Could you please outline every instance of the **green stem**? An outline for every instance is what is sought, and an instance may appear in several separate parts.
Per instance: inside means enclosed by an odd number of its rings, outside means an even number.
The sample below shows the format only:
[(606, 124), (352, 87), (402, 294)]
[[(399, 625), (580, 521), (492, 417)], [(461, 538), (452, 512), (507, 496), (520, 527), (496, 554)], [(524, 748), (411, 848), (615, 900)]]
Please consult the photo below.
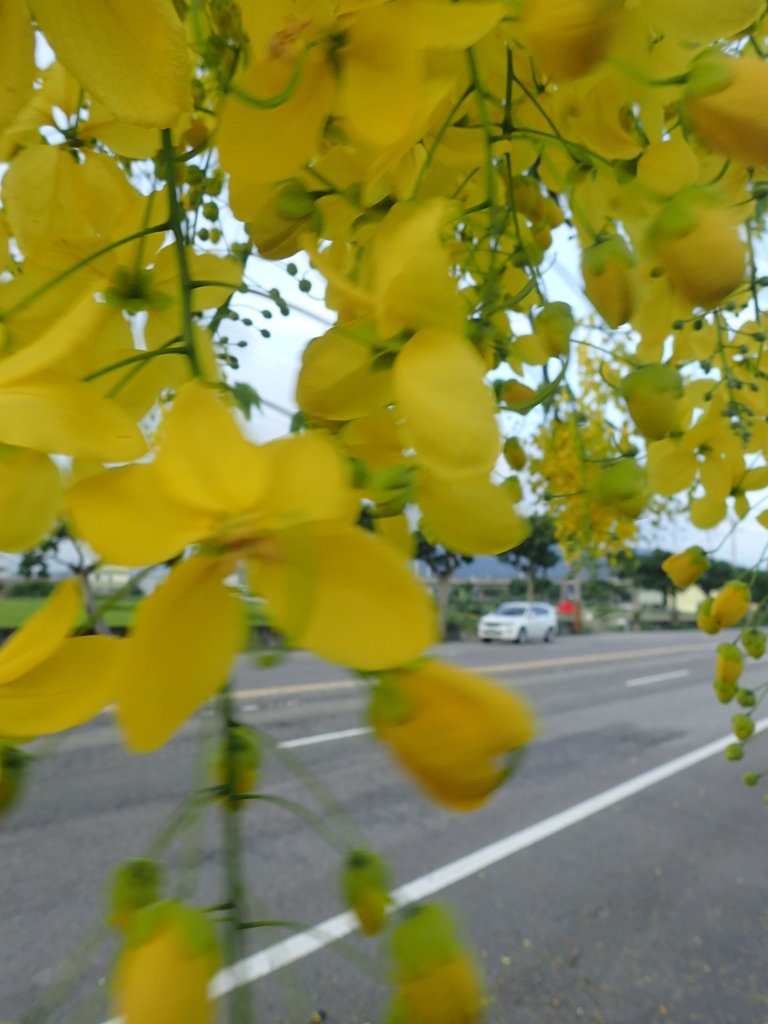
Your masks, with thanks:
[(187, 350), (186, 346), (177, 346), (165, 347), (153, 350), (138, 352), (134, 355), (126, 357), (107, 366), (92, 372), (82, 378), (86, 381), (91, 381), (123, 367), (138, 363), (142, 363), (159, 356), (166, 355), (187, 354)]
[(321, 816), (309, 810), (298, 802), (285, 798), (269, 794), (256, 793), (254, 794), (243, 794), (237, 797), (238, 800), (257, 800), (273, 804), (293, 814), (307, 824), (334, 849), (342, 854), (347, 853), (348, 845), (345, 838), (333, 831)]
[(95, 612), (91, 615), (80, 625), (76, 631), (77, 635), (88, 633), (110, 608), (120, 601), (133, 587), (151, 571), (154, 566), (150, 566), (141, 570), (132, 576), (130, 580), (103, 601)]
[[(227, 916), (224, 944), (227, 964), (232, 965), (244, 959), (246, 949), (242, 926), (245, 919), (246, 901), (246, 887), (241, 855), (241, 840), (239, 816), (230, 801), (230, 795), (236, 792), (236, 768), (231, 731), (236, 724), (234, 713), (235, 709), (228, 683), (219, 693), (218, 705), (221, 727), (221, 741), (224, 760), (226, 795), (222, 802), (225, 886), (224, 900), (232, 906)], [(232, 1024), (249, 1024), (251, 1018), (250, 997), (246, 986), (238, 986), (232, 990), (230, 1001), (230, 1012)]]
[(195, 352), (191, 299), (192, 283), (187, 260), (186, 245), (182, 226), (185, 218), (178, 198), (175, 158), (170, 129), (164, 129), (162, 134), (163, 138), (163, 150), (169, 197), (170, 217), (170, 228), (173, 234), (180, 282), (181, 300), (181, 334), (187, 350), (187, 354), (196, 375), (199, 374)]
[(21, 299), (7, 310), (0, 313), (0, 323), (7, 322), (73, 274), (87, 266), (95, 260), (122, 246), (155, 233), (166, 232), (171, 229), (171, 224), (167, 222), (147, 228), (144, 228), (109, 244), (83, 258), (70, 266)]

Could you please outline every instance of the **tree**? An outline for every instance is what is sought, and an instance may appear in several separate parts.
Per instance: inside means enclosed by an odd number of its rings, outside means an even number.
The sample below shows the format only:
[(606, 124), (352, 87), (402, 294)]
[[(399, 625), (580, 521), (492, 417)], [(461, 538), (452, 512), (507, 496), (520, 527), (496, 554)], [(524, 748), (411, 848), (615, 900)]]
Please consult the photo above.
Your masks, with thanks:
[(498, 555), (499, 560), (510, 565), (526, 577), (526, 599), (530, 601), (534, 600), (537, 574), (556, 565), (559, 559), (556, 543), (555, 521), (548, 515), (534, 514), (529, 519), (531, 531), (528, 537), (516, 547)]
[[(101, 560), (142, 573), (164, 564), (171, 571), (141, 605), (129, 638), (88, 635), (103, 606), (82, 613), (83, 587), (70, 575), (16, 636), (0, 690), (1, 812), (8, 807), (25, 760), (16, 742), (67, 730), (115, 705), (125, 746), (140, 753), (161, 748), (207, 700), (215, 699), (222, 741), (216, 777), (192, 798), (210, 810), (223, 795), (228, 889), (217, 912), (229, 961), (243, 952), (243, 893), (236, 871), (237, 803), (257, 781), (254, 749), (224, 681), (242, 648), (241, 581), (288, 641), (356, 672), (367, 681), (373, 734), (434, 800), (465, 811), (483, 804), (509, 773), (498, 762), (533, 738), (533, 718), (510, 691), (429, 657), (435, 627), (431, 600), (410, 569), (416, 513), (435, 544), (462, 557), (529, 550), (509, 557), (533, 582), (552, 552), (546, 526), (527, 538), (518, 473), (526, 469), (568, 562), (617, 553), (634, 544), (640, 515), (661, 515), (672, 501), (703, 531), (751, 512), (766, 484), (765, 286), (758, 242), (765, 227), (768, 153), (766, 23), (762, 2), (646, 4), (392, 0), (318, 5), (308, 0), (33, 0), (0, 0), (0, 127), (0, 551), (20, 555), (47, 544), (66, 521), (84, 577)], [(203, 1018), (216, 938), (191, 910), (199, 943), (192, 959), (179, 955), (190, 909), (161, 903), (155, 874), (145, 866), (120, 875), (114, 919), (143, 915), (115, 975), (116, 1013), (124, 1011), (158, 961), (172, 965), (165, 989), (194, 994), (184, 1016)], [(254, 344), (281, 350), (280, 323), (299, 309), (318, 327), (301, 355), (294, 415), (284, 438), (257, 445), (244, 421), (270, 403), (268, 378), (250, 359)], [(355, 909), (386, 906), (386, 873), (375, 858), (352, 851)], [(584, 318), (578, 322), (556, 273), (561, 238), (577, 249)], [(397, 1015), (410, 1019), (414, 985), (433, 982), (434, 961), (398, 964)], [(737, 580), (712, 605), (706, 629), (738, 624), (750, 595)], [(462, 978), (472, 971), (441, 914), (428, 911), (401, 927), (436, 927)], [(479, 986), (467, 983), (467, 1021), (479, 1013)], [(448, 756), (424, 757), (445, 730)], [(511, 474), (500, 480), (501, 425)]]
[(448, 616), (451, 587), (451, 578), (461, 565), (472, 563), (473, 559), (469, 556), (459, 554), (450, 550), (439, 544), (433, 544), (419, 530), (415, 537), (415, 557), (429, 567), (435, 578), (440, 635), (445, 638), (448, 634)]

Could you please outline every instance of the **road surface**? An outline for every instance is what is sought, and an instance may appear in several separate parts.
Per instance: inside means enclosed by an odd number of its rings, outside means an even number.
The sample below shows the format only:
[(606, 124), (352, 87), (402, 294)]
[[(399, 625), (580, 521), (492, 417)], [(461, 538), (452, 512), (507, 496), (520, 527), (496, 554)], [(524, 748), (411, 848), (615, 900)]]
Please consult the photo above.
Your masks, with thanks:
[[(265, 729), (281, 747), (266, 758), (263, 791), (316, 809), (334, 833), (358, 835), (388, 858), (402, 900), (441, 899), (455, 908), (487, 980), (489, 1024), (553, 1024), (564, 1021), (618, 1024), (768, 1024), (768, 873), (766, 862), (768, 819), (760, 791), (741, 784), (744, 767), (760, 770), (761, 740), (742, 765), (726, 764), (721, 751), (732, 711), (715, 703), (710, 686), (717, 637), (655, 633), (560, 638), (554, 645), (450, 644), (438, 652), (457, 665), (485, 670), (499, 682), (524, 692), (537, 710), (540, 732), (518, 774), (480, 811), (464, 816), (438, 810), (407, 782), (382, 747), (364, 732), (365, 689), (338, 669), (296, 652), (275, 668), (259, 669), (244, 657), (235, 679), (241, 718)], [(37, 764), (23, 803), (0, 830), (0, 1018), (10, 1021), (73, 1020), (97, 1024), (110, 1018), (106, 980), (114, 944), (100, 928), (105, 880), (116, 861), (144, 854), (202, 768), (216, 719), (204, 712), (156, 755), (127, 755), (107, 715), (66, 736), (54, 755)], [(337, 900), (339, 853), (303, 822), (279, 806), (254, 801), (240, 816), (253, 918), (301, 921), (306, 931), (266, 928), (247, 931), (243, 975), (222, 974), (216, 982), (219, 992), (257, 976), (245, 989), (263, 1024), (365, 1024), (386, 1019), (386, 943), (352, 934)], [(223, 901), (217, 814), (209, 814), (165, 852), (174, 891), (207, 906)], [(52, 990), (64, 964), (82, 981)], [(746, 686), (763, 682), (767, 672), (755, 664), (746, 669)], [(72, 960), (89, 937), (95, 951), (81, 963)], [(341, 807), (338, 816), (327, 810), (327, 792)]]

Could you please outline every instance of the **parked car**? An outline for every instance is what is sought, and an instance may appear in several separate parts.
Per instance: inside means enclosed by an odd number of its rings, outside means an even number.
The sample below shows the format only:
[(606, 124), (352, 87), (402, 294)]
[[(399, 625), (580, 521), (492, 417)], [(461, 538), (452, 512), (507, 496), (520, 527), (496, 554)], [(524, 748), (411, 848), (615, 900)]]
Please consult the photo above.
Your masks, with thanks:
[(553, 606), (545, 603), (516, 601), (502, 603), (491, 613), (483, 616), (478, 622), (478, 637), (486, 643), (496, 640), (524, 643), (531, 640), (553, 641), (558, 631), (557, 611)]

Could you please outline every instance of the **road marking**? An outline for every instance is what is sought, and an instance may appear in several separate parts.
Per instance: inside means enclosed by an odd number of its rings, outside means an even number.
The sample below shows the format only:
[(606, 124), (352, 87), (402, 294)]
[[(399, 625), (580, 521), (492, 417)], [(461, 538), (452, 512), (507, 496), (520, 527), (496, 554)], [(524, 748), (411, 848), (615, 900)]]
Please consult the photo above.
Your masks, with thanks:
[[(530, 826), (494, 842), (450, 863), (425, 874), (391, 892), (395, 907), (403, 907), (429, 897), (605, 810), (723, 751), (734, 740), (733, 735), (729, 734), (615, 786)], [(327, 919), (309, 930), (279, 942), (220, 971), (211, 982), (210, 991), (212, 998), (217, 998), (241, 986), (251, 983), (316, 952), (355, 931), (358, 920), (350, 913), (342, 913)], [(768, 717), (756, 723), (756, 734), (768, 728)]]
[(278, 743), (278, 747), (282, 749), (290, 749), (317, 744), (369, 734), (372, 730), (366, 727), (360, 727), (345, 730), (307, 736), (285, 741)]
[[(532, 670), (635, 659), (636, 657), (667, 656), (694, 651), (709, 653), (701, 644), (688, 644), (672, 648), (668, 647), (659, 647), (639, 649), (623, 652), (606, 652), (601, 654), (581, 655), (521, 662), (508, 662), (484, 665), (467, 666), (464, 671), (491, 674), (512, 671)], [(231, 696), (238, 699), (278, 696), (327, 690), (358, 689), (364, 684), (356, 680), (334, 680), (326, 682), (291, 684), (261, 688), (236, 689)]]
[(690, 670), (686, 669), (675, 671), (662, 673), (650, 676), (640, 677), (626, 681), (626, 687), (633, 687), (646, 685), (654, 683), (686, 677), (690, 675)]

